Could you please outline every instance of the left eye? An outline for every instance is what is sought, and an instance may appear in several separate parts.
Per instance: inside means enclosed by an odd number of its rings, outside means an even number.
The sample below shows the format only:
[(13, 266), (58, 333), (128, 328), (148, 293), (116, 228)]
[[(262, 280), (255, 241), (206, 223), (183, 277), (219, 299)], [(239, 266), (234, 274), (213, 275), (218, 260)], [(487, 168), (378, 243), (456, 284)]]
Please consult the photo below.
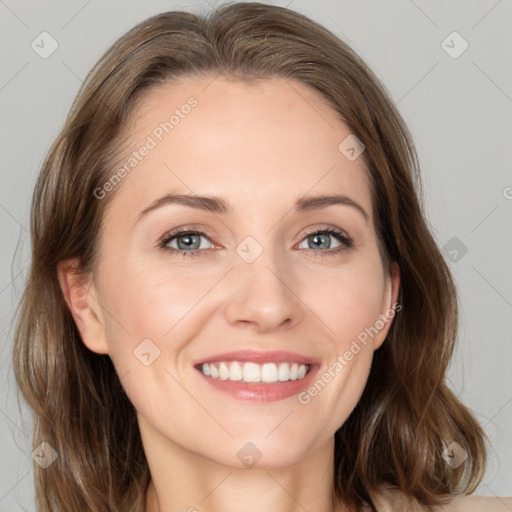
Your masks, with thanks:
[[(336, 248), (342, 245), (340, 240), (341, 236), (339, 233), (327, 230), (322, 231), (317, 231), (313, 233), (308, 235), (301, 244), (301, 245), (305, 243), (309, 245), (309, 247), (303, 247), (299, 246), (299, 248), (314, 249), (327, 249)], [(331, 239), (335, 239), (338, 245), (333, 247), (331, 245)]]

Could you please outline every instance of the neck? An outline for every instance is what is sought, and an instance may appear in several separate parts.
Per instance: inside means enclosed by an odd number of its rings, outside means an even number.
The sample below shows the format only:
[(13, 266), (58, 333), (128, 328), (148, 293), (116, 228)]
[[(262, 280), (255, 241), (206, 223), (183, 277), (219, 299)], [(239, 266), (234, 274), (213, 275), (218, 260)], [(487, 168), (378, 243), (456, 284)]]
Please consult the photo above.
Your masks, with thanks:
[(211, 512), (237, 512), (242, 509), (246, 512), (303, 512), (308, 509), (317, 512), (344, 512), (346, 508), (333, 506), (333, 469), (334, 441), (313, 451), (296, 463), (285, 467), (238, 468), (225, 465), (184, 449), (168, 440), (145, 435), (142, 429), (146, 455), (152, 477), (146, 497), (146, 512), (201, 512), (207, 510)]

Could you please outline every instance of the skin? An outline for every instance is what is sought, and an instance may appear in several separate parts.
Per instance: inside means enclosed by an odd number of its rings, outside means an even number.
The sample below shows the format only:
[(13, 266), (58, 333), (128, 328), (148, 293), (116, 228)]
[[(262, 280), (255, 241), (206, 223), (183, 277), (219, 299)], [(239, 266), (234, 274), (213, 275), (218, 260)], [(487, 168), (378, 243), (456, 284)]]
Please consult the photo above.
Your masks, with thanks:
[(429, 511), (426, 507), (410, 505), (402, 494), (388, 488), (384, 490), (383, 494), (376, 502), (379, 512), (506, 512), (512, 510), (512, 498), (477, 496), (472, 495), (468, 496), (457, 496), (446, 505), (440, 506), (435, 506)]
[[(249, 84), (224, 78), (202, 77), (155, 88), (140, 101), (126, 127), (131, 152), (141, 147), (155, 128), (193, 95), (199, 104), (118, 184), (103, 220), (97, 266), (90, 275), (79, 278), (70, 271), (72, 261), (60, 262), (59, 275), (61, 286), (85, 345), (94, 352), (110, 355), (123, 386), (135, 407), (152, 478), (147, 497), (146, 512), (208, 511), (331, 512), (334, 434), (356, 406), (367, 380), (374, 352), (383, 344), (391, 322), (390, 318), (318, 395), (302, 405), (295, 396), (273, 402), (243, 402), (211, 387), (192, 365), (200, 359), (237, 349), (286, 350), (320, 359), (319, 377), (349, 348), (358, 335), (392, 309), (399, 291), (399, 271), (395, 264), (390, 276), (384, 271), (377, 246), (367, 171), (362, 157), (350, 162), (337, 147), (351, 132), (317, 92), (300, 83), (270, 78)], [(139, 214), (157, 199), (170, 193), (222, 197), (231, 207), (227, 213), (214, 213), (169, 203), (136, 220)], [(170, 230), (184, 226), (202, 232), (200, 255), (183, 255), (159, 248), (159, 239)], [(294, 202), (303, 196), (330, 195), (334, 192), (348, 196), (366, 211), (368, 220), (353, 206), (335, 205), (300, 213), (293, 211)], [(338, 228), (353, 238), (354, 246), (333, 254), (340, 242), (330, 235), (324, 235), (331, 248), (318, 248), (306, 231), (310, 228)], [(250, 264), (236, 252), (236, 247), (250, 235), (264, 251)], [(146, 367), (133, 353), (145, 338), (159, 348), (159, 357)], [(254, 467), (248, 469), (236, 454), (250, 441), (262, 455)], [(342, 504), (336, 505), (336, 512), (347, 510)]]

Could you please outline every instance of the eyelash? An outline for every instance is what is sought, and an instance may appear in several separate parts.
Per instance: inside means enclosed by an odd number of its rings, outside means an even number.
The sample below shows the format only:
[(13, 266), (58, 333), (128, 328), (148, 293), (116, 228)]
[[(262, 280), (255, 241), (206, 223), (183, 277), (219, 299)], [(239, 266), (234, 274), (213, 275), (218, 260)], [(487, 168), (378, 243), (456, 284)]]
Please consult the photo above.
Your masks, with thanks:
[[(313, 228), (304, 235), (301, 242), (313, 235), (320, 234), (327, 234), (332, 236), (342, 244), (333, 250), (317, 251), (309, 249), (315, 253), (314, 257), (335, 256), (353, 247), (354, 243), (353, 239), (348, 235), (343, 232), (333, 228), (324, 228), (326, 229)], [(166, 234), (159, 240), (159, 248), (184, 257), (191, 256), (202, 256), (205, 251), (204, 249), (200, 250), (185, 251), (165, 246), (177, 237), (188, 235), (198, 235), (203, 236), (209, 240), (208, 236), (202, 232), (187, 228), (181, 228)]]

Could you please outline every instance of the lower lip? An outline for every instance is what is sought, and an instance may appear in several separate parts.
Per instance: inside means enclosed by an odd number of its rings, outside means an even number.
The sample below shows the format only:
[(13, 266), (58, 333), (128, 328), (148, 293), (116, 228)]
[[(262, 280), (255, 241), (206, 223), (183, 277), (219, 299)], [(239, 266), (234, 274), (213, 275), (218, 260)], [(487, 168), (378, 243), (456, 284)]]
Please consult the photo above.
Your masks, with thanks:
[(267, 402), (285, 399), (298, 394), (309, 386), (313, 380), (315, 375), (319, 369), (319, 365), (311, 365), (310, 371), (300, 380), (271, 383), (247, 383), (243, 381), (237, 381), (223, 380), (210, 377), (204, 375), (201, 370), (197, 369), (201, 376), (212, 386), (218, 390), (229, 394), (238, 399), (242, 400), (258, 402)]

